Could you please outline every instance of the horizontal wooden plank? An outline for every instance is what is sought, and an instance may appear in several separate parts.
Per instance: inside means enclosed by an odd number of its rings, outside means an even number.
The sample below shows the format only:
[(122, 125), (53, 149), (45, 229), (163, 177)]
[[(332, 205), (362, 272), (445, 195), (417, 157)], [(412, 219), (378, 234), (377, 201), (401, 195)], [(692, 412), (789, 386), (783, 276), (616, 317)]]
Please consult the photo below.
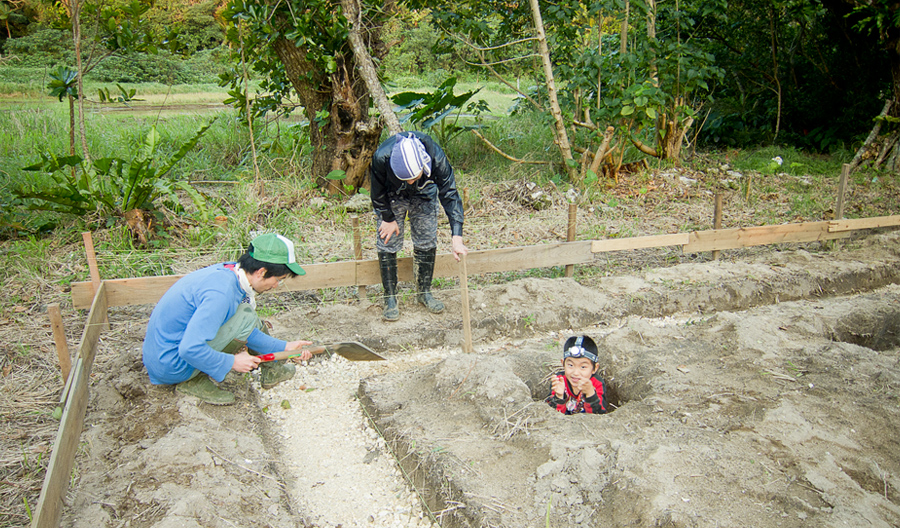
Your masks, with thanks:
[[(852, 230), (900, 225), (900, 215), (870, 218), (724, 229), (629, 238), (570, 242), (477, 251), (471, 251), (467, 257), (467, 273), (477, 274), (579, 264), (593, 261), (593, 253), (681, 245), (684, 252), (704, 252), (779, 243), (796, 243), (822, 241), (849, 237)], [(339, 287), (372, 285), (381, 283), (378, 259), (311, 264), (302, 264), (307, 274), (284, 282), (278, 291), (297, 291)], [(155, 303), (169, 287), (184, 275), (106, 280), (108, 306), (120, 306)], [(459, 264), (449, 252), (436, 256), (434, 277), (458, 277)], [(93, 298), (92, 282), (77, 282), (72, 285), (73, 305), (77, 308), (88, 308)], [(413, 281), (413, 257), (398, 258), (398, 280)]]
[[(115, 279), (107, 281), (107, 300), (109, 306), (124, 306), (156, 303), (165, 291), (184, 275), (168, 275), (162, 276)], [(80, 309), (89, 308), (93, 299), (93, 287), (91, 282), (77, 282), (72, 284), (72, 296), (73, 306)]]
[(792, 224), (713, 230), (694, 232), (690, 234), (690, 243), (683, 245), (683, 252), (688, 253), (732, 249), (761, 245), (780, 243), (792, 243), (821, 241), (848, 237), (851, 233), (829, 233), (828, 229), (829, 221)]
[[(590, 241), (581, 241), (469, 252), (467, 256), (467, 270), (470, 274), (495, 272), (583, 263), (590, 262), (593, 258)], [(381, 279), (378, 259), (310, 264), (301, 264), (307, 274), (284, 281), (277, 291), (298, 291), (350, 286), (381, 284)], [(183, 275), (105, 280), (109, 306), (121, 306), (156, 303), (165, 291)], [(450, 253), (436, 255), (434, 277), (457, 277), (459, 272), (458, 263)], [(72, 285), (73, 304), (75, 308), (86, 308), (91, 302), (92, 282), (79, 282)], [(413, 257), (398, 258), (398, 280), (403, 281), (413, 281)]]
[[(466, 270), (468, 275), (569, 265), (591, 262), (593, 258), (591, 251), (591, 241), (576, 241), (479, 251), (472, 251), (466, 257)], [(435, 276), (442, 277), (458, 277), (460, 271), (459, 264), (451, 254), (445, 254), (436, 259)]]
[(829, 221), (828, 232), (836, 232), (854, 230), (896, 226), (900, 225), (900, 215), (887, 216), (857, 219), (842, 219)]
[(636, 249), (680, 245), (684, 245), (690, 242), (690, 233), (677, 233), (672, 234), (612, 239), (596, 240), (592, 241), (591, 250), (593, 253)]

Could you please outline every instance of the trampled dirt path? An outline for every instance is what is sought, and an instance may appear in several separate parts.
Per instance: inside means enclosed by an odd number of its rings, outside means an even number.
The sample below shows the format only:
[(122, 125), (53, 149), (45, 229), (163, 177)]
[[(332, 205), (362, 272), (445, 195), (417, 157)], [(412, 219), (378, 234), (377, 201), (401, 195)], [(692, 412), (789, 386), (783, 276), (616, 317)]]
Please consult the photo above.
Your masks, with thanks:
[[(893, 526), (900, 525), (900, 362), (898, 354), (900, 279), (900, 233), (892, 232), (844, 242), (832, 252), (815, 245), (776, 248), (728, 261), (686, 264), (606, 277), (588, 286), (569, 279), (524, 279), (469, 291), (476, 354), (460, 353), (462, 330), (458, 290), (442, 292), (448, 311), (438, 317), (404, 301), (399, 322), (384, 325), (378, 308), (356, 302), (282, 311), (272, 318), (275, 334), (285, 338), (314, 336), (317, 341), (359, 340), (389, 358), (381, 363), (350, 363), (338, 358), (313, 360), (293, 381), (261, 392), (251, 377), (234, 377), (225, 384), (238, 393), (238, 405), (215, 408), (149, 383), (138, 356), (148, 308), (115, 310), (111, 317), (116, 333), (104, 338), (76, 471), (63, 520), (63, 526), (324, 526), (507, 526)], [(540, 401), (547, 392), (546, 376), (559, 361), (561, 340), (574, 333), (587, 333), (601, 343), (603, 368), (619, 408), (605, 416), (561, 416)]]

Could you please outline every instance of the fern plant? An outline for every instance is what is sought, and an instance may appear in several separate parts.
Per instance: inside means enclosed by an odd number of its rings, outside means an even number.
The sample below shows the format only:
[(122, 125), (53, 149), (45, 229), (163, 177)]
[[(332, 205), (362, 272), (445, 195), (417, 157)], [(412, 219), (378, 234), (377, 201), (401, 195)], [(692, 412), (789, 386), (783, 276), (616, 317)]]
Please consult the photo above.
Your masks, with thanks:
[(165, 207), (177, 212), (184, 211), (178, 199), (179, 190), (189, 195), (197, 209), (201, 220), (208, 221), (210, 214), (205, 197), (187, 182), (174, 176), (172, 170), (196, 145), (212, 124), (212, 121), (202, 127), (167, 160), (159, 160), (156, 153), (161, 138), (155, 126), (147, 134), (135, 157), (128, 159), (117, 157), (102, 158), (87, 162), (78, 155), (57, 156), (50, 153), (41, 154), (41, 161), (22, 169), (49, 174), (50, 181), (27, 183), (12, 191), (32, 209), (82, 216), (88, 214), (97, 214), (103, 217), (123, 217), (128, 211), (137, 210), (153, 213)]

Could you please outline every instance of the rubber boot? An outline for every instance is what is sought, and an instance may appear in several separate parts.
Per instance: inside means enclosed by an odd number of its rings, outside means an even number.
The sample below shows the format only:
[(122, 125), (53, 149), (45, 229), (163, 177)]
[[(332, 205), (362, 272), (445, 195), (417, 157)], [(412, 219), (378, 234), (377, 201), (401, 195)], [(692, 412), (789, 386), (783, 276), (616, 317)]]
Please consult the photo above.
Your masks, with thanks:
[(205, 374), (201, 372), (189, 380), (176, 384), (175, 390), (186, 395), (194, 396), (207, 403), (214, 405), (230, 405), (234, 403), (235, 397), (233, 393), (221, 389)]
[(417, 287), (417, 298), (418, 302), (425, 306), (431, 313), (441, 313), (444, 309), (443, 303), (435, 298), (430, 292), (435, 262), (436, 248), (426, 250), (414, 249), (414, 265)]
[(260, 373), (259, 374), (259, 380), (263, 389), (269, 389), (284, 381), (291, 379), (294, 376), (296, 369), (295, 365), (287, 362), (287, 360), (273, 361), (263, 362), (259, 364)]
[(398, 280), (397, 277), (397, 261), (395, 253), (382, 252), (378, 252), (381, 276), (384, 289), (384, 297), (383, 318), (388, 321), (395, 321), (399, 319), (399, 309), (396, 296)]

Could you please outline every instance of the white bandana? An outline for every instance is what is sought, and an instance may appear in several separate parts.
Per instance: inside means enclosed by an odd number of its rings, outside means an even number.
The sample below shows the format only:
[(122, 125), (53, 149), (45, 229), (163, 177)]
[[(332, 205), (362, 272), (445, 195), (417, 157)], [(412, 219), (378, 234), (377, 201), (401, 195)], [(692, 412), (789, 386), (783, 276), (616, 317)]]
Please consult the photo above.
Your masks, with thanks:
[(235, 264), (234, 270), (239, 279), (240, 286), (246, 295), (242, 302), (243, 303), (249, 303), (254, 310), (256, 309), (255, 290), (250, 286), (249, 280), (245, 271), (241, 269), (239, 264)]

